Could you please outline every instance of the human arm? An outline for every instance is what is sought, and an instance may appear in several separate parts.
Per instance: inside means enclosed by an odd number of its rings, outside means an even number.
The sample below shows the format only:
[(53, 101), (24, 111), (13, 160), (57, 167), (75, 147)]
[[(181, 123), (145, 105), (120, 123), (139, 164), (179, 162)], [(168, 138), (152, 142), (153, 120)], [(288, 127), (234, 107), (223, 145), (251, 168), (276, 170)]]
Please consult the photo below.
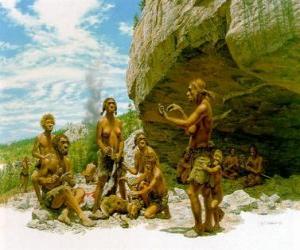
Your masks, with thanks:
[(73, 170), (71, 162), (69, 158), (65, 156), (64, 159), (64, 161), (66, 168), (65, 174), (64, 172), (61, 176), (61, 178), (60, 176), (62, 182), (67, 182), (71, 187), (75, 186), (76, 182), (74, 177)]
[(167, 108), (167, 112), (178, 111), (180, 112), (184, 119), (187, 119), (187, 116), (184, 111), (182, 107), (178, 105), (173, 103), (174, 104), (172, 104), (168, 106), (167, 106), (166, 110)]
[(116, 157), (117, 162), (119, 162), (123, 156), (124, 146), (124, 140), (122, 134), (122, 128), (123, 126), (121, 121), (119, 121), (120, 134), (119, 135), (119, 145), (118, 152), (115, 157)]
[(45, 156), (41, 154), (40, 153), (39, 147), (40, 143), (39, 142), (39, 138), (37, 137), (34, 143), (33, 149), (32, 151), (32, 155), (33, 157), (38, 159), (41, 160), (45, 159)]
[(171, 117), (168, 114), (163, 108), (159, 109), (160, 110), (160, 114), (167, 120), (179, 126), (186, 128), (191, 126), (197, 123), (197, 122), (201, 117), (207, 110), (207, 106), (204, 104), (200, 104), (196, 109), (190, 116), (185, 119), (183, 119)]
[(153, 177), (153, 178), (150, 183), (150, 184), (146, 186), (146, 187), (139, 191), (136, 191), (132, 192), (132, 195), (141, 195), (146, 194), (152, 191), (152, 190), (159, 180), (160, 176), (161, 177), (159, 173), (157, 172), (156, 172)]
[(221, 170), (221, 166), (220, 165), (216, 165), (218, 166), (212, 167), (202, 166), (202, 169), (210, 173), (214, 173), (220, 171)]

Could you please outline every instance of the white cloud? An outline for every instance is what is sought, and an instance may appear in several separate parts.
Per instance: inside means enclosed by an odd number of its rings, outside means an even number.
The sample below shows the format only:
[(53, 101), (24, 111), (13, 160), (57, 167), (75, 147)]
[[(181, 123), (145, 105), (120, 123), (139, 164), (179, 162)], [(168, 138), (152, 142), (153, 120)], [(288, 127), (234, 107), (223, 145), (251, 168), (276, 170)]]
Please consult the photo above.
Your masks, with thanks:
[(7, 42), (1, 41), (0, 42), (0, 51), (9, 50), (14, 50), (20, 48), (16, 45), (14, 45)]
[[(30, 8), (32, 15), (22, 13), (21, 9), (17, 8), (17, 0), (0, 0), (0, 8), (10, 22), (23, 28), (27, 35), (34, 41), (18, 49), (16, 56), (8, 58), (0, 57), (0, 93), (1, 97), (0, 104), (0, 134), (7, 134), (7, 138), (1, 138), (1, 142), (16, 139), (19, 135), (22, 139), (24, 131), (35, 131), (39, 129), (39, 119), (45, 112), (53, 112), (57, 118), (59, 127), (68, 122), (79, 122), (84, 118), (86, 111), (84, 106), (87, 99), (87, 92), (85, 82), (85, 75), (90, 66), (101, 62), (101, 66), (92, 69), (96, 72), (96, 78), (102, 79), (104, 89), (108, 88), (116, 90), (125, 87), (125, 72), (128, 61), (128, 56), (119, 52), (117, 48), (95, 36), (88, 28), (99, 25), (107, 18), (107, 12), (115, 6), (100, 0), (36, 0)], [(22, 98), (7, 92), (13, 88), (22, 91)], [(0, 42), (0, 49), (12, 49), (14, 45)], [(6, 133), (7, 128), (13, 128), (16, 122), (22, 125), (16, 128), (14, 133)], [(29, 125), (35, 123), (35, 128)]]
[(120, 34), (123, 34), (131, 36), (133, 35), (133, 26), (128, 24), (129, 23), (124, 22), (120, 22), (119, 24), (119, 28), (118, 26), (120, 32), (122, 33)]

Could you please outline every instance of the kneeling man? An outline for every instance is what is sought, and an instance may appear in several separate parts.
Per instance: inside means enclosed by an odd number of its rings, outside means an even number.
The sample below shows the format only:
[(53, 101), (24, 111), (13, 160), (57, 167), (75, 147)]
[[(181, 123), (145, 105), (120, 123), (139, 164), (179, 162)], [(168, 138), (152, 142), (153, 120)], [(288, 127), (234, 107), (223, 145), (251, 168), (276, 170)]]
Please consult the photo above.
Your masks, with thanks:
[(137, 184), (141, 183), (143, 188), (140, 190), (131, 192), (131, 196), (140, 196), (144, 201), (146, 208), (146, 212), (145, 210), (144, 216), (149, 219), (156, 217), (158, 213), (162, 213), (162, 217), (160, 218), (169, 219), (170, 215), (168, 203), (168, 191), (165, 179), (164, 178), (162, 172), (157, 164), (158, 160), (156, 154), (152, 152), (148, 153), (150, 154), (145, 155), (145, 172), (137, 178)]

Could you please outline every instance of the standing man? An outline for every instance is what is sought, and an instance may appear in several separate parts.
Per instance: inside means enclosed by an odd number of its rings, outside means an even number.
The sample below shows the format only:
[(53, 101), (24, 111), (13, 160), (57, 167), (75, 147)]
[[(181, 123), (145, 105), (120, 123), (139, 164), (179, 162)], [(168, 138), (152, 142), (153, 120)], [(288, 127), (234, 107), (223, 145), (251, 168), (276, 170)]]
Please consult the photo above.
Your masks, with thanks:
[[(190, 82), (186, 96), (190, 102), (195, 104), (195, 108), (191, 115), (187, 116), (180, 105), (174, 104), (169, 105), (165, 111), (163, 105), (159, 105), (159, 112), (165, 119), (183, 128), (190, 137), (189, 142), (189, 152), (191, 156), (191, 163), (192, 169), (188, 181), (190, 183), (187, 191), (191, 204), (193, 215), (195, 220), (195, 224), (192, 230), (186, 233), (186, 237), (194, 237), (198, 235), (202, 235), (204, 231), (212, 231), (211, 210), (209, 209), (210, 199), (210, 195), (205, 195), (211, 193), (205, 190), (205, 184), (208, 183), (209, 177), (206, 171), (204, 171), (203, 166), (206, 167), (210, 166), (211, 162), (210, 156), (211, 152), (211, 148), (209, 144), (213, 126), (212, 111), (209, 92), (205, 89), (206, 85), (204, 81), (200, 79), (196, 79)], [(204, 196), (205, 214), (206, 219), (204, 225), (202, 223), (202, 219), (201, 212), (202, 214), (201, 204), (199, 198), (200, 192)], [(178, 110), (182, 115), (181, 119), (169, 116), (168, 112)]]
[[(111, 97), (104, 99), (103, 105), (103, 109), (101, 115), (106, 114), (98, 121), (96, 131), (96, 142), (99, 148), (98, 155), (98, 160), (99, 174), (98, 181), (95, 192), (95, 203), (93, 209), (93, 219), (101, 216), (99, 208), (100, 202), (102, 197), (103, 189), (109, 178), (113, 178), (114, 182), (110, 192), (106, 195), (115, 194), (117, 190), (117, 184), (119, 184), (119, 191), (123, 199), (126, 199), (125, 181), (118, 181), (122, 174), (122, 168), (121, 166), (123, 158), (124, 141), (122, 135), (122, 122), (114, 116), (117, 114), (117, 105), (115, 100)], [(115, 165), (117, 167), (116, 171), (112, 172)]]
[(37, 169), (35, 169), (31, 177), (33, 186), (37, 196), (38, 200), (42, 206), (42, 201), (40, 187), (38, 182), (38, 178), (39, 176), (38, 172), (41, 166), (42, 161), (46, 159), (50, 156), (49, 155), (54, 153), (55, 152), (52, 144), (52, 139), (55, 137), (51, 133), (54, 127), (55, 123), (55, 119), (53, 115), (49, 113), (43, 115), (40, 121), (40, 124), (44, 130), (44, 132), (38, 135), (35, 141), (34, 146), (32, 151), (32, 155), (33, 157), (38, 159), (38, 162), (36, 166)]

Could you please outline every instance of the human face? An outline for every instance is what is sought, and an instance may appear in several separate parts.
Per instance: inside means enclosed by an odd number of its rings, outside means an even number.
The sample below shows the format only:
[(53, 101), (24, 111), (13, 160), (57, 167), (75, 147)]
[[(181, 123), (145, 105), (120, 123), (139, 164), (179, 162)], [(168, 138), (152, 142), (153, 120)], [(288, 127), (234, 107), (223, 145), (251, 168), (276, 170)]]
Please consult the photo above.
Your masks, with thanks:
[(69, 145), (69, 141), (65, 138), (61, 137), (63, 138), (60, 138), (59, 145), (59, 150), (63, 155), (67, 155), (68, 153)]
[(235, 154), (235, 149), (232, 148), (230, 151), (230, 154), (233, 155)]
[(109, 99), (107, 102), (106, 111), (109, 113), (114, 113), (116, 110), (116, 104), (114, 100), (113, 99)]
[(250, 155), (254, 157), (256, 156), (256, 151), (254, 147), (251, 147), (250, 150)]
[(191, 102), (195, 102), (197, 97), (197, 90), (195, 85), (194, 84), (190, 84), (188, 88), (188, 90), (186, 94), (189, 101)]
[(144, 135), (140, 135), (137, 140), (138, 140), (138, 147), (140, 150), (145, 148), (146, 146), (146, 137)]
[(44, 126), (45, 130), (51, 132), (53, 129), (54, 125), (54, 121), (51, 119), (47, 119), (45, 122)]

